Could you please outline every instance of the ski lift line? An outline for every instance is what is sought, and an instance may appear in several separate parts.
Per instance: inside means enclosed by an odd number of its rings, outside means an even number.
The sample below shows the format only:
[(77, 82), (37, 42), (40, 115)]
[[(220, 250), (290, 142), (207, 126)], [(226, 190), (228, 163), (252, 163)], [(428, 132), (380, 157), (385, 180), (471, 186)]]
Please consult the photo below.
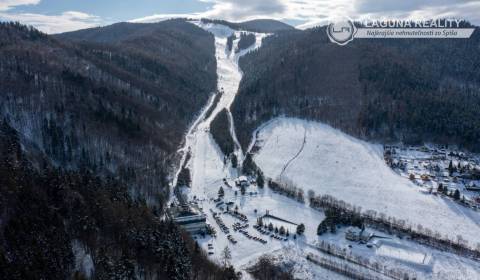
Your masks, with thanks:
[(302, 152), (305, 146), (306, 142), (306, 135), (307, 131), (305, 127), (304, 129), (304, 136), (302, 144), (298, 152), (286, 163), (281, 172), (279, 176), (280, 180), (281, 179), (283, 175), (286, 171), (289, 166)]

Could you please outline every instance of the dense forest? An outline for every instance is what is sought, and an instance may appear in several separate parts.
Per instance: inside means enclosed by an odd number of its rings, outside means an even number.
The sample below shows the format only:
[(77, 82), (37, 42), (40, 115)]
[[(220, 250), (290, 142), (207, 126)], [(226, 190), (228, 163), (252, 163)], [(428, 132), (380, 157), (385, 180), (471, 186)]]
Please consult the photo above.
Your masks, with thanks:
[(189, 236), (179, 231), (173, 223), (160, 221), (158, 217), (161, 213), (152, 212), (143, 200), (132, 200), (125, 185), (112, 178), (101, 179), (85, 169), (74, 171), (64, 171), (49, 164), (48, 158), (43, 158), (41, 167), (34, 167), (28, 159), (30, 155), (23, 151), (17, 132), (3, 120), (0, 125), (0, 243), (0, 279), (84, 279), (89, 276), (98, 279), (236, 279), (235, 272), (229, 267), (221, 268), (209, 262), (204, 254)]
[(409, 143), (428, 141), (458, 145), (473, 150), (480, 150), (480, 55), (479, 48), (480, 36), (478, 27), (470, 39), (447, 39), (443, 40), (425, 39), (381, 40), (357, 39), (345, 46), (338, 46), (329, 42), (323, 27), (301, 31), (297, 30), (278, 33), (266, 38), (261, 48), (241, 58), (240, 65), (244, 73), (237, 98), (232, 106), (238, 137), (244, 149), (249, 142), (252, 131), (262, 123), (276, 116), (284, 115), (322, 121), (353, 135), (366, 139), (378, 141), (403, 141)]
[(230, 53), (232, 50), (233, 46), (233, 42), (236, 38), (236, 37), (235, 33), (232, 33), (231, 35), (227, 37), (227, 49)]
[(253, 33), (249, 33), (243, 32), (241, 33), (240, 34), (240, 39), (239, 39), (237, 48), (236, 52), (240, 52), (242, 50), (246, 49), (254, 44), (255, 44), (256, 38), (254, 34)]
[(219, 113), (218, 113), (212, 121), (210, 125), (210, 131), (214, 139), (219, 146), (224, 155), (228, 157), (234, 151), (235, 145), (234, 141), (230, 133), (230, 123), (228, 117), (228, 112), (225, 108)]
[(198, 110), (205, 104), (212, 92), (216, 91), (216, 62), (214, 54), (214, 40), (211, 34), (183, 20), (170, 20), (155, 24), (121, 23), (106, 27), (89, 29), (55, 36), (48, 36), (28, 27), (13, 23), (0, 23), (0, 106), (1, 116), (7, 119), (11, 126), (18, 130), (22, 143), (35, 147), (52, 159), (54, 164), (72, 170), (85, 167), (96, 174), (117, 177), (128, 185), (132, 195), (146, 197), (149, 205), (161, 204), (168, 191), (166, 179), (176, 151), (189, 124)]

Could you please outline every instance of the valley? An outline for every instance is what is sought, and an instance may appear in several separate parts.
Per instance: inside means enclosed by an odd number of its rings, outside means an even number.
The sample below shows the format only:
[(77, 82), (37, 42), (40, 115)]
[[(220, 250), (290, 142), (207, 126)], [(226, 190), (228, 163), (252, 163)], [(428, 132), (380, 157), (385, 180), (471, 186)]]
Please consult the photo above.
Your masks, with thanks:
[[(316, 25), (304, 30), (271, 18), (257, 19), (248, 7), (238, 11), (244, 21), (210, 17), (212, 13), (157, 15), (109, 24), (92, 15), (92, 24), (63, 33), (45, 34), (34, 27), (17, 22), (0, 21), (0, 279), (19, 280), (27, 279), (256, 280), (352, 279), (387, 280), (465, 280), (480, 278), (480, 51), (480, 29), (466, 20), (460, 26), (474, 30), (470, 38), (371, 40), (364, 38), (340, 46), (331, 41), (330, 25)], [(0, 6), (1, 15), (20, 12), (8, 3)], [(63, 15), (87, 21), (88, 15), (66, 11)], [(214, 1), (198, 1), (216, 8), (229, 8)]]

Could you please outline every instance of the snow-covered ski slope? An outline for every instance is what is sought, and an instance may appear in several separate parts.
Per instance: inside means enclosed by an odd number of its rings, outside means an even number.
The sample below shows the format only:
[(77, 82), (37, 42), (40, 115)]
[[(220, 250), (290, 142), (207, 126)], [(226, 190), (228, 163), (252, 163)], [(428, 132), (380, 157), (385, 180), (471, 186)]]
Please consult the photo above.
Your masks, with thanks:
[[(228, 111), (232, 136), (236, 144), (235, 152), (240, 163), (243, 160), (243, 154), (233, 128), (234, 126), (230, 111), (230, 107), (237, 93), (241, 78), (242, 78), (242, 73), (238, 65), (239, 58), (249, 52), (261, 46), (262, 39), (269, 34), (258, 33), (254, 33), (256, 37), (256, 43), (240, 52), (236, 52), (240, 36), (240, 32), (223, 25), (208, 23), (203, 23), (200, 21), (191, 21), (196, 25), (212, 33), (215, 38), (215, 48), (217, 63), (217, 73), (218, 79), (217, 84), (218, 90), (222, 95), (218, 103), (215, 105), (212, 98), (202, 112), (194, 122), (186, 136), (185, 143), (180, 151), (182, 158), (179, 167), (183, 166), (187, 158), (187, 153), (190, 152), (191, 156), (190, 160), (185, 165), (190, 168), (192, 176), (192, 185), (189, 190), (190, 194), (199, 195), (205, 194), (205, 192), (214, 187), (218, 190), (218, 183), (225, 177), (229, 178), (237, 175), (235, 170), (224, 164), (224, 156), (215, 142), (209, 131), (210, 124), (217, 114), (224, 109)], [(233, 41), (233, 47), (231, 52), (227, 48), (227, 38), (235, 32), (237, 39)], [(173, 181), (175, 187), (180, 170), (178, 170)], [(213, 110), (209, 117), (205, 118), (206, 112), (213, 108)]]
[(289, 118), (278, 118), (262, 127), (258, 132), (257, 143), (262, 147), (254, 159), (267, 176), (276, 179), (281, 175), (306, 191), (314, 190), (316, 194), (328, 194), (357, 206), (361, 206), (363, 210), (373, 210), (399, 219), (403, 219), (414, 225), (421, 225), (455, 240), (459, 234), (468, 241), (470, 246), (474, 247), (480, 240), (479, 213), (461, 206), (450, 200), (428, 194), (424, 190), (393, 172), (383, 161), (382, 146), (370, 144), (347, 135), (327, 125), (315, 122)]

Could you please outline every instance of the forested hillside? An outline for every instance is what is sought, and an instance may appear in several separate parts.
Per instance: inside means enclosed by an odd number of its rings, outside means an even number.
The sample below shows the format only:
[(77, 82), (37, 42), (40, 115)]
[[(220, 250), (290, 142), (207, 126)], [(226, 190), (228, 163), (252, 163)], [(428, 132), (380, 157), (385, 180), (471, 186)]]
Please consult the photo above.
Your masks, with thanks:
[(392, 40), (378, 40), (358, 39), (343, 47), (330, 43), (323, 27), (302, 31), (289, 31), (276, 34), (265, 39), (262, 48), (240, 59), (240, 64), (244, 74), (239, 91), (232, 108), (239, 140), (245, 149), (253, 130), (262, 123), (276, 116), (285, 115), (322, 121), (356, 136), (377, 141), (396, 141), (415, 142), (428, 141), (459, 144), (469, 149), (480, 150), (480, 126), (480, 36), (478, 27), (470, 39), (431, 40), (427, 39)]
[(165, 204), (164, 197), (168, 194), (167, 173), (189, 122), (216, 89), (216, 67), (213, 36), (195, 26), (178, 19), (150, 25), (124, 24), (50, 37), (29, 27), (14, 23), (0, 23), (0, 272), (1, 279), (237, 279), (232, 267), (220, 267), (210, 262), (192, 239), (170, 222), (161, 220)]
[(6, 118), (11, 126), (18, 130), (22, 143), (37, 148), (57, 165), (70, 170), (85, 168), (99, 175), (114, 176), (127, 184), (131, 193), (148, 198), (149, 203), (160, 205), (166, 194), (166, 176), (175, 152), (189, 123), (198, 110), (205, 104), (210, 94), (216, 90), (216, 67), (213, 36), (194, 25), (181, 20), (171, 20), (156, 24), (140, 24), (122, 23), (107, 27), (85, 30), (51, 37), (19, 24), (4, 23), (0, 24), (0, 105), (2, 117)]
[(65, 172), (50, 165), (47, 158), (43, 158), (41, 167), (32, 166), (21, 146), (17, 132), (2, 120), (0, 126), (0, 279), (86, 279), (85, 277), (97, 279), (235, 279), (234, 271), (230, 267), (220, 268), (207, 260), (204, 254), (188, 235), (181, 233), (173, 223), (161, 221), (143, 200), (135, 200), (131, 198), (125, 186), (120, 182), (112, 178), (102, 179), (86, 170)]

